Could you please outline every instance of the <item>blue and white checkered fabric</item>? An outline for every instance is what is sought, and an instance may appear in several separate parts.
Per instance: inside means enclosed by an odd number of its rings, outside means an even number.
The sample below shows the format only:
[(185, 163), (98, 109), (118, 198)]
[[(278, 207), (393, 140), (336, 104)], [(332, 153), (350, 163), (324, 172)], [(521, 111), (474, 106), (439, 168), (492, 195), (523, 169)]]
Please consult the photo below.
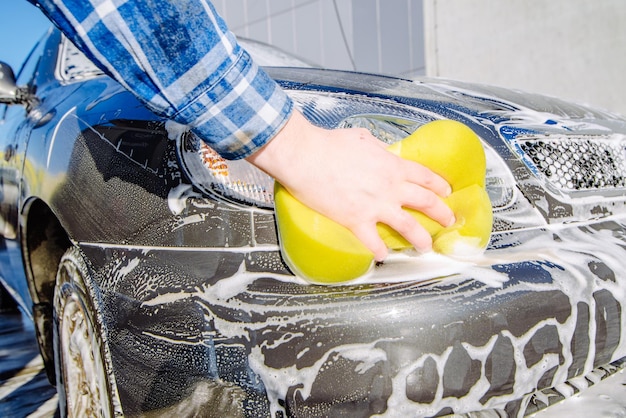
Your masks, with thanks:
[(211, 3), (201, 0), (30, 0), (41, 8), (44, 12), (67, 36), (101, 68), (135, 94), (157, 113), (188, 126), (226, 159), (235, 159), (250, 155), (272, 138), (282, 127), (291, 113), (293, 106), (292, 102), (276, 83), (252, 61), (247, 52), (241, 48)]

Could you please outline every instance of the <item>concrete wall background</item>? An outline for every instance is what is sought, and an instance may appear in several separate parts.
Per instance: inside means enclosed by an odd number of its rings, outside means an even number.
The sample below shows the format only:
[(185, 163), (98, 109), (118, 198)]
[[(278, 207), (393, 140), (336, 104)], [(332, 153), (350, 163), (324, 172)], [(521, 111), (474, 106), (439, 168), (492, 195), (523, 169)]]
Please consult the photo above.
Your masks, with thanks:
[(425, 19), (427, 75), (484, 83), (551, 95), (606, 109), (626, 115), (626, 3), (622, 0), (472, 0), (424, 0)]
[(489, 84), (550, 95), (595, 106), (626, 115), (626, 0), (313, 0), (212, 0), (235, 34), (269, 43), (324, 67), (399, 75), (408, 77), (426, 75)]
[(213, 0), (213, 4), (235, 34), (272, 44), (290, 53), (327, 68), (405, 75), (424, 74), (425, 69), (424, 56), (423, 8), (422, 0)]

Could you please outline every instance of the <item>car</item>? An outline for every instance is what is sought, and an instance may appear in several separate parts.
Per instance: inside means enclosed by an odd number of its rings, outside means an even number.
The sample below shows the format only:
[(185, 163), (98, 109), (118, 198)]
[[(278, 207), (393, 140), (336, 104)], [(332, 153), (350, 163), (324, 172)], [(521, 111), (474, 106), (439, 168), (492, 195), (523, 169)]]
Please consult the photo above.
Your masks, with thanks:
[(481, 138), (487, 161), (486, 185), (495, 218), (486, 252), (467, 259), (399, 251), (355, 281), (331, 286), (312, 284), (294, 275), (282, 259), (273, 208), (273, 180), (243, 160), (225, 161), (184, 126), (155, 115), (121, 86), (100, 71), (54, 28), (32, 50), (17, 76), (2, 63), (0, 125), (0, 274), (3, 287), (33, 321), (46, 371), (58, 390), (62, 416), (439, 416), (451, 414), (482, 414), (486, 416), (520, 416), (542, 410), (625, 368), (626, 241), (626, 119), (609, 112), (540, 95), (442, 79), (411, 79), (317, 68), (270, 54), (267, 72), (286, 90), (307, 119), (323, 127), (365, 127), (386, 144), (398, 141), (428, 122), (445, 118), (466, 124)]

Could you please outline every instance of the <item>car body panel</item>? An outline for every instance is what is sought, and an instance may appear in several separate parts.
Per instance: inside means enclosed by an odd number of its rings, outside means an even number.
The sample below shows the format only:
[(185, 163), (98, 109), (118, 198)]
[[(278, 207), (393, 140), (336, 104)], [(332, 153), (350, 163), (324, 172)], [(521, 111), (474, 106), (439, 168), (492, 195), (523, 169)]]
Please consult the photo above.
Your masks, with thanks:
[[(520, 150), (526, 137), (556, 138), (572, 141), (626, 135), (626, 120), (613, 114), (541, 96), (439, 80), (414, 81), (382, 76), (303, 68), (267, 68), (309, 119), (322, 126), (337, 127), (353, 110), (328, 105), (366, 98), (374, 113), (399, 104), (417, 125), (440, 117), (458, 120), (471, 127), (512, 173), (516, 186), (510, 206), (494, 209), (496, 224), (485, 256), (464, 261), (435, 255), (395, 254), (363, 279), (341, 286), (315, 286), (293, 276), (281, 259), (272, 209), (256, 208), (198, 190), (182, 169), (179, 148), (185, 128), (155, 116), (129, 93), (103, 74), (70, 81), (55, 76), (60, 35), (53, 30), (46, 41), (36, 85), (37, 102), (30, 108), (12, 106), (10, 112), (27, 114), (18, 125), (5, 122), (0, 128), (4, 161), (1, 169), (4, 221), (17, 223), (14, 236), (4, 227), (5, 250), (0, 253), (0, 275), (27, 312), (39, 301), (23, 270), (24, 228), (33, 201), (44, 202), (88, 261), (93, 274), (89, 279), (102, 315), (123, 412), (130, 416), (151, 412), (190, 415), (217, 411), (240, 416), (272, 416), (281, 411), (290, 416), (366, 416), (374, 414), (426, 416), (494, 410), (516, 415), (533, 412), (590, 385), (600, 369), (618, 371), (626, 357), (625, 322), (626, 285), (625, 194), (619, 185), (599, 194), (563, 191)], [(17, 150), (6, 162), (11, 145)]]

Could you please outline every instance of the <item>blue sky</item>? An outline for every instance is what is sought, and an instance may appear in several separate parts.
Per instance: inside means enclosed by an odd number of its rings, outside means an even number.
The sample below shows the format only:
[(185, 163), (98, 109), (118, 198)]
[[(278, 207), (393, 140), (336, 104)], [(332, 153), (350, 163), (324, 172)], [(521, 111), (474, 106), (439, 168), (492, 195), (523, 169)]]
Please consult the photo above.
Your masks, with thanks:
[(2, 0), (2, 13), (0, 13), (0, 60), (12, 66), (16, 74), (22, 63), (38, 39), (44, 34), (51, 24), (43, 14), (34, 6), (26, 0)]

